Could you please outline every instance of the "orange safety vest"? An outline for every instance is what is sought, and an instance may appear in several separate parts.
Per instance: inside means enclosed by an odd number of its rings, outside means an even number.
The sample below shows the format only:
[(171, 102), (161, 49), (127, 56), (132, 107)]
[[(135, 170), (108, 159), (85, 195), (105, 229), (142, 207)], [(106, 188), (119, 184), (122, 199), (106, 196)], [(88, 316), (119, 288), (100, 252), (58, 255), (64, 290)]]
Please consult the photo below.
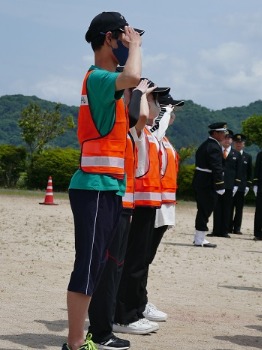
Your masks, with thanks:
[(179, 165), (179, 156), (169, 141), (165, 136), (162, 141), (163, 148), (166, 153), (167, 164), (165, 170), (164, 175), (163, 173), (161, 177), (162, 195), (162, 203), (176, 203), (177, 178)]
[(160, 171), (161, 161), (159, 155), (159, 144), (156, 138), (155, 138), (145, 126), (144, 130), (146, 141), (148, 145), (149, 169), (141, 176), (135, 178), (135, 206), (148, 206), (157, 208), (161, 207), (161, 194)]
[(126, 182), (126, 190), (125, 194), (122, 198), (122, 203), (124, 208), (128, 208), (133, 209), (134, 207), (134, 192), (135, 172), (137, 163), (136, 148), (132, 137), (129, 132), (127, 135), (127, 141), (126, 156), (125, 160)]
[(82, 171), (90, 173), (107, 175), (119, 179), (123, 179), (125, 174), (124, 169), (124, 162), (126, 146), (126, 137), (128, 129), (128, 123), (124, 103), (122, 99), (116, 101), (116, 113), (114, 125), (108, 134), (104, 136), (101, 135), (97, 129), (91, 113), (88, 101), (87, 81), (92, 71), (88, 71), (84, 79), (82, 89), (81, 103), (78, 116), (78, 132), (77, 132), (79, 143), (82, 145), (81, 150), (80, 167)]

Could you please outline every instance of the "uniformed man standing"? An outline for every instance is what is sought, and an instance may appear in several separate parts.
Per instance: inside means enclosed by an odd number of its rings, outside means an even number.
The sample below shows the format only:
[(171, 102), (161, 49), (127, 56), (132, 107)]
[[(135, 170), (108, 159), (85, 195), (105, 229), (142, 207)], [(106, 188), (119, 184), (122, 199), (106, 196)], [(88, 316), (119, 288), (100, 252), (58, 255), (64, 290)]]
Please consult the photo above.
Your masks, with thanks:
[(231, 224), (229, 232), (240, 235), (242, 234), (241, 230), (243, 211), (244, 204), (245, 198), (252, 184), (252, 156), (246, 152), (244, 150), (246, 138), (245, 135), (238, 133), (233, 136), (233, 145), (234, 149), (240, 152), (241, 156), (242, 163), (241, 172), (241, 182), (235, 195), (233, 198), (233, 202), (231, 216)]
[(256, 197), (256, 204), (254, 222), (254, 240), (258, 241), (262, 241), (262, 151), (261, 151), (257, 154), (256, 159), (254, 172), (253, 189), (254, 193)]
[(213, 233), (207, 236), (215, 236), (219, 237), (230, 238), (230, 236), (228, 233), (230, 229), (231, 219), (231, 210), (233, 202), (233, 198), (236, 193), (241, 182), (240, 178), (241, 176), (241, 156), (239, 152), (232, 148), (232, 144), (233, 132), (229, 129), (224, 139), (221, 143), (222, 147), (223, 161), (224, 174), (225, 188), (225, 193), (218, 200), (214, 209), (213, 216)]
[(227, 130), (227, 126), (225, 122), (220, 122), (209, 125), (209, 138), (200, 145), (196, 152), (195, 159), (195, 163), (196, 167), (193, 179), (193, 187), (195, 191), (195, 197), (197, 205), (197, 212), (195, 220), (195, 227), (194, 246), (215, 248), (217, 246), (209, 242), (204, 238), (208, 230), (207, 224), (216, 204), (219, 195), (223, 195), (225, 191), (224, 182), (224, 177), (222, 161), (222, 151), (220, 143), (225, 137)]

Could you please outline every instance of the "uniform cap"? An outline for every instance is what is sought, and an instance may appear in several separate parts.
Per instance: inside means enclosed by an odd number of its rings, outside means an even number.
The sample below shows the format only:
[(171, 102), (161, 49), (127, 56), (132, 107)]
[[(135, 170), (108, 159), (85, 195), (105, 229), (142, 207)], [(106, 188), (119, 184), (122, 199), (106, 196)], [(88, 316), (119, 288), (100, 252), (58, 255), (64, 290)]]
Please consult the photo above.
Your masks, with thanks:
[(229, 138), (233, 138), (234, 133), (233, 132), (232, 130), (228, 129), (227, 129), (226, 133), (226, 137)]
[(246, 136), (242, 134), (237, 134), (233, 135), (233, 141), (237, 142), (241, 142), (246, 141)]
[(211, 130), (209, 131), (222, 131), (226, 132), (227, 130), (227, 124), (224, 122), (217, 122), (215, 123), (211, 124), (207, 127)]
[[(94, 17), (91, 22), (89, 27), (85, 35), (86, 42), (90, 42), (101, 34), (105, 34), (109, 31), (113, 31), (118, 30), (124, 32), (124, 27), (129, 25), (124, 16), (122, 15), (118, 12), (103, 12)], [(144, 30), (134, 28), (141, 36), (144, 32)]]

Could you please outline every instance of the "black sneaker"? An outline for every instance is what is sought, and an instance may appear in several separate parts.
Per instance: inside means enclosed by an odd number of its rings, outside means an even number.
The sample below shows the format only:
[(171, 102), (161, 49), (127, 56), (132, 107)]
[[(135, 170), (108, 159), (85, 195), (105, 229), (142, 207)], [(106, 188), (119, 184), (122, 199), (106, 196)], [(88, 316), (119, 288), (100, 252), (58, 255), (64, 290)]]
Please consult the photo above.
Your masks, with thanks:
[(118, 338), (114, 334), (111, 338), (105, 341), (98, 343), (96, 343), (96, 347), (97, 346), (99, 350), (109, 350), (114, 349), (121, 350), (125, 350), (130, 348), (130, 342), (127, 340)]

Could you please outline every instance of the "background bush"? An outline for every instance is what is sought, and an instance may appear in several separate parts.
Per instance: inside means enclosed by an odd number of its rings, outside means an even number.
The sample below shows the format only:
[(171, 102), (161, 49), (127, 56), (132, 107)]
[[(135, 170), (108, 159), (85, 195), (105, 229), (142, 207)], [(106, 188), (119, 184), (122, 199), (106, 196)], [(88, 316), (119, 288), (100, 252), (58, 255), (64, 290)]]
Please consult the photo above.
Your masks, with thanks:
[(32, 168), (28, 171), (28, 188), (33, 189), (46, 189), (47, 183), (49, 176), (52, 176), (54, 191), (66, 191), (68, 188), (70, 180), (73, 174), (79, 166), (80, 151), (78, 150), (67, 148), (57, 148), (53, 149), (49, 149), (44, 151), (40, 154), (34, 156), (32, 164)]
[(189, 165), (181, 164), (179, 169), (178, 178), (178, 182), (177, 197), (184, 200), (193, 200), (194, 198), (194, 193), (192, 185), (192, 181), (195, 167), (195, 165)]
[(3, 144), (4, 145), (0, 145), (0, 186), (5, 187), (15, 187), (22, 171), (24, 171), (26, 162), (26, 151), (24, 147), (19, 147), (11, 145), (7, 145)]

